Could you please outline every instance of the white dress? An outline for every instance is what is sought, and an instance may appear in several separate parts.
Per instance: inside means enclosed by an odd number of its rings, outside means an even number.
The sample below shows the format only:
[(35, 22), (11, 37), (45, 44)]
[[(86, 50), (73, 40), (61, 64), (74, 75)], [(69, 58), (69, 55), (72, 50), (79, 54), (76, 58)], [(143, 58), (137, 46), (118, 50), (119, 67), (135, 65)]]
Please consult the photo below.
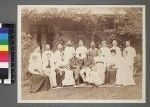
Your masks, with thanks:
[(116, 84), (121, 85), (127, 86), (128, 85), (135, 85), (135, 82), (133, 76), (133, 70), (131, 69), (133, 69), (130, 65), (130, 63), (128, 63), (128, 59), (123, 57), (120, 59), (120, 64), (118, 65), (118, 69), (116, 77)]
[(94, 57), (95, 65), (93, 68), (92, 73), (92, 82), (98, 85), (100, 85), (104, 83), (105, 75), (106, 68), (106, 64), (105, 61), (106, 63), (106, 58), (102, 56), (101, 57), (97, 56), (98, 57)]
[(73, 71), (72, 71), (68, 69), (66, 69), (65, 72), (65, 78), (62, 82), (64, 86), (70, 85), (74, 85), (75, 83), (75, 81), (73, 75)]
[(116, 50), (116, 55), (119, 57), (123, 56), (121, 54), (121, 49), (118, 47), (113, 47), (109, 50), (115, 49), (113, 50)]
[(100, 47), (100, 51), (103, 53), (101, 54), (107, 58), (109, 58), (111, 56), (110, 49), (107, 47), (102, 47), (101, 49)]
[[(67, 68), (68, 64), (68, 61), (66, 59), (62, 61), (63, 60), (59, 59), (58, 60), (56, 65), (59, 70), (64, 71), (65, 71), (65, 77), (63, 81), (62, 82), (63, 85), (65, 86), (70, 85), (74, 85), (75, 83), (75, 81), (73, 75), (73, 71), (72, 71)], [(66, 66), (62, 68), (58, 68), (61, 66)]]
[(130, 46), (127, 47), (123, 50), (126, 51), (127, 51), (128, 63), (130, 63), (130, 66), (133, 67), (134, 61), (134, 57), (136, 57), (136, 52), (134, 48)]

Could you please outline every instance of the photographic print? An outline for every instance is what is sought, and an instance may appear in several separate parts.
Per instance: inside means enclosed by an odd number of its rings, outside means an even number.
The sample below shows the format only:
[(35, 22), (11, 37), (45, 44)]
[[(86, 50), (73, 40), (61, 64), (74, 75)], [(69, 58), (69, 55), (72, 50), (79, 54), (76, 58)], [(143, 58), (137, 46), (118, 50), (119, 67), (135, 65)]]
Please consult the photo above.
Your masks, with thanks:
[(17, 46), (18, 52), (17, 56), (18, 82), (18, 103), (145, 103), (145, 91), (146, 69), (145, 59), (146, 55), (145, 48), (145, 5), (18, 5), (18, 36), (17, 38), (18, 42)]

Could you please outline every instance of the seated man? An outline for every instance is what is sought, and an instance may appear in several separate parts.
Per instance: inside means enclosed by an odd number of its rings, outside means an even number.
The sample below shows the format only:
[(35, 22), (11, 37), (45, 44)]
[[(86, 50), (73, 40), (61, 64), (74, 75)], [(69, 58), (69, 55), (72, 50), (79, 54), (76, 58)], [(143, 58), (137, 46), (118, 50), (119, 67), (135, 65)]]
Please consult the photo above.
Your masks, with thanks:
[(115, 84), (116, 79), (116, 75), (118, 68), (119, 61), (120, 59), (118, 58), (121, 58), (116, 55), (116, 50), (112, 49), (111, 51), (110, 49), (111, 55), (107, 64), (106, 75), (105, 80), (105, 84), (111, 84), (111, 85)]
[(50, 45), (46, 45), (46, 51), (43, 52), (42, 57), (42, 67), (45, 75), (49, 76), (50, 81), (50, 85), (52, 88), (57, 86), (56, 81), (56, 75), (54, 63), (53, 56), (54, 56), (52, 52), (50, 50)]
[(60, 57), (61, 58), (57, 59), (56, 66), (56, 78), (57, 86), (62, 87), (63, 86), (62, 81), (64, 80), (65, 76), (65, 70), (67, 63), (64, 58), (64, 54), (63, 51), (60, 55)]
[(76, 53), (74, 53), (72, 54), (72, 58), (70, 58), (69, 62), (69, 66), (70, 70), (74, 71), (73, 72), (76, 85), (79, 85), (79, 81), (80, 67), (80, 62), (79, 58), (76, 57)]
[[(80, 75), (85, 83), (87, 83), (87, 85), (92, 82), (91, 79), (91, 75), (90, 77), (92, 68), (94, 65), (94, 59), (89, 55), (91, 54), (86, 53), (86, 58), (84, 58), (84, 62), (82, 68), (80, 72)], [(85, 75), (84, 76), (84, 74), (85, 74)]]

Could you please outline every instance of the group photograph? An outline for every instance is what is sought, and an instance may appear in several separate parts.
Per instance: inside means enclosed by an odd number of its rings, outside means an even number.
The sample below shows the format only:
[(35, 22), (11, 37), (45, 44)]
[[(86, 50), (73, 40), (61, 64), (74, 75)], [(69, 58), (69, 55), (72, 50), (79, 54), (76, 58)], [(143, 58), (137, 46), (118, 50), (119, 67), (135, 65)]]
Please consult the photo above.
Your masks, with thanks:
[(17, 75), (18, 83), (18, 102), (25, 103), (141, 103), (145, 102), (145, 82), (146, 78), (145, 74), (145, 56), (146, 58), (145, 49), (145, 7), (142, 5), (18, 5), (18, 28), (17, 49), (18, 51), (17, 55), (18, 71)]

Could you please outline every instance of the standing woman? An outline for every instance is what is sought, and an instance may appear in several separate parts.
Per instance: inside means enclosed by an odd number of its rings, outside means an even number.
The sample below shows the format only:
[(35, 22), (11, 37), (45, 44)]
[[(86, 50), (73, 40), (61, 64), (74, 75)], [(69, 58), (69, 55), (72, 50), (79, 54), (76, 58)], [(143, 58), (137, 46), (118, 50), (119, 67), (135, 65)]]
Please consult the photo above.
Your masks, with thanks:
[(118, 71), (116, 77), (116, 85), (121, 85), (125, 86), (130, 85), (135, 85), (135, 81), (134, 81), (132, 69), (133, 69), (130, 65), (129, 61), (128, 63), (127, 51), (124, 50), (123, 52), (123, 56), (120, 60), (119, 66), (118, 67)]
[(95, 57), (94, 58), (95, 66), (93, 68), (93, 74), (92, 79), (94, 84), (97, 85), (102, 85), (104, 82), (105, 78), (106, 64), (106, 58), (103, 56), (101, 51), (99, 50), (97, 54), (99, 55)]
[(42, 61), (41, 57), (40, 48), (38, 45), (37, 48), (35, 50), (30, 56), (28, 69), (31, 75), (30, 74), (31, 80), (31, 88), (30, 92), (44, 91), (49, 90), (50, 86), (50, 84), (49, 77), (45, 75), (43, 75), (42, 66)]
[(116, 49), (116, 55), (119, 57), (123, 56), (121, 54), (121, 50), (118, 46), (118, 44), (116, 40), (113, 40), (112, 45), (113, 45), (111, 49), (110, 50), (114, 49), (115, 51)]

